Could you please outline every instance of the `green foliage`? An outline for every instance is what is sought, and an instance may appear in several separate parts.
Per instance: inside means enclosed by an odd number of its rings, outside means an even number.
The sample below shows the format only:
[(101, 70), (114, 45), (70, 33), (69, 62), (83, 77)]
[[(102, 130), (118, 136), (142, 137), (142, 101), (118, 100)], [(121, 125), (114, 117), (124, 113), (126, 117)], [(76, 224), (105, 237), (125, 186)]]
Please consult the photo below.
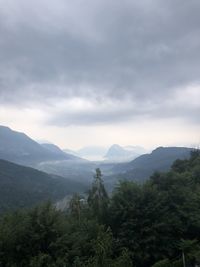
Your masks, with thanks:
[(114, 262), (112, 266), (113, 267), (131, 267), (133, 266), (131, 256), (129, 251), (127, 250), (129, 249), (123, 249), (121, 254)]
[(57, 176), (54, 176), (37, 170), (32, 168), (22, 166), (6, 161), (0, 159), (0, 213), (6, 212), (11, 210), (15, 210), (19, 208), (29, 208), (49, 200), (56, 201), (61, 199), (67, 195), (70, 195), (74, 192), (85, 190), (86, 187), (79, 183), (69, 179)]
[(81, 203), (81, 199), (80, 195), (76, 194), (74, 194), (71, 199), (69, 205), (69, 211), (71, 215), (77, 219), (78, 219), (78, 220), (80, 224), (81, 214), (81, 210), (82, 208)]
[(98, 167), (96, 170), (96, 174), (95, 174), (93, 183), (88, 195), (88, 204), (92, 213), (93, 216), (98, 218), (100, 220), (104, 220), (107, 215), (107, 209), (109, 200), (108, 195), (104, 186), (102, 178), (101, 170)]
[(134, 253), (134, 262), (136, 266), (150, 266), (154, 263), (164, 258), (181, 258), (181, 253), (177, 245), (181, 239), (188, 239), (193, 240), (200, 235), (200, 187), (198, 170), (200, 165), (199, 154), (195, 153), (189, 160), (183, 160), (180, 164), (182, 169), (175, 170), (173, 165), (171, 172), (165, 173), (155, 173), (148, 182), (140, 186), (131, 182), (121, 182), (112, 196), (110, 208), (110, 223), (114, 236), (118, 241), (118, 247), (124, 246)]
[(167, 173), (156, 173), (142, 186), (129, 181), (121, 181), (115, 189), (110, 199), (103, 185), (101, 172), (98, 168), (87, 200), (82, 199), (79, 195), (73, 195), (69, 207), (69, 211), (65, 214), (57, 210), (49, 203), (27, 211), (21, 211), (6, 215), (0, 219), (0, 267), (101, 267), (182, 267), (185, 260), (186, 267), (192, 267), (200, 265), (200, 154), (195, 152), (189, 160), (177, 161), (173, 164), (171, 171)]
[(1, 266), (11, 266), (15, 264), (22, 267), (29, 266), (44, 266), (44, 262), (48, 262), (49, 266), (54, 266), (49, 263), (55, 264), (60, 257), (60, 252), (63, 260), (65, 257), (66, 249), (62, 247), (63, 225), (63, 215), (57, 212), (49, 202), (45, 205), (34, 209), (28, 212), (18, 212), (12, 215), (5, 216), (1, 221), (0, 236)]
[(88, 267), (91, 266), (100, 267), (109, 266), (111, 261), (110, 257), (112, 253), (112, 235), (110, 230), (108, 228), (107, 232), (103, 227), (101, 227), (98, 234), (97, 239), (93, 241), (94, 257), (91, 259), (89, 264)]
[(168, 259), (163, 259), (165, 260), (161, 260), (154, 264), (152, 267), (167, 267), (171, 266), (170, 260)]

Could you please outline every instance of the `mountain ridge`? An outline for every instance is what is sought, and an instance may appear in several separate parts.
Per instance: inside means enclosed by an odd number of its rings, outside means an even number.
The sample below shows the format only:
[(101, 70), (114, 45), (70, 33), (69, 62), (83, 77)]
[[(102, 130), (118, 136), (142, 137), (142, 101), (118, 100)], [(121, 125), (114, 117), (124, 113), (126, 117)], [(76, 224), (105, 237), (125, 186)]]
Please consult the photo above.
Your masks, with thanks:
[(108, 150), (106, 154), (104, 156), (105, 159), (109, 161), (119, 162), (130, 161), (134, 159), (142, 154), (143, 154), (147, 151), (145, 149), (139, 146), (127, 146), (123, 147), (117, 144), (113, 144)]
[(0, 158), (6, 160), (17, 163), (25, 165), (33, 165), (36, 163), (44, 161), (59, 160), (76, 159), (76, 157), (72, 155), (65, 153), (61, 150), (56, 152), (48, 148), (41, 145), (24, 133), (12, 130), (8, 127), (4, 126), (0, 126)]
[(33, 168), (17, 164), (4, 160), (0, 159), (0, 212), (12, 209), (29, 207), (42, 202), (49, 200), (56, 201), (61, 199), (67, 195), (71, 195), (75, 192), (81, 192), (86, 189), (86, 185), (57, 175), (51, 175)]
[(138, 157), (132, 161), (128, 163), (124, 163), (118, 164), (114, 166), (113, 171), (114, 173), (131, 179), (140, 180), (144, 180), (146, 179), (156, 171), (161, 171), (161, 172), (169, 170), (173, 162), (178, 159), (188, 159), (190, 156), (192, 150), (194, 150), (193, 148), (181, 147), (159, 147), (155, 149), (151, 152), (152, 153), (142, 155)]

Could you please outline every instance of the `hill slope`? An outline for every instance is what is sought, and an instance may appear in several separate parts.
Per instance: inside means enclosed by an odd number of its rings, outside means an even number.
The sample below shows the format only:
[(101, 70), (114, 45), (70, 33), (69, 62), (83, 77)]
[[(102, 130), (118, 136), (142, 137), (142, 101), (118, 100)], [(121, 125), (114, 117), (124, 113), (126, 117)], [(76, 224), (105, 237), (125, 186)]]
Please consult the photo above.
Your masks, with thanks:
[(192, 149), (191, 148), (181, 147), (158, 147), (149, 154), (142, 155), (129, 163), (128, 166), (129, 167), (133, 169), (134, 168), (150, 168), (156, 170), (157, 170), (161, 169), (162, 171), (167, 170), (170, 168), (172, 163), (177, 159), (181, 159), (188, 158)]
[(140, 156), (131, 162), (127, 163), (116, 164), (113, 169), (113, 175), (108, 177), (106, 183), (109, 184), (109, 187), (116, 183), (116, 179), (121, 179), (125, 178), (127, 179), (134, 180), (143, 181), (149, 178), (155, 171), (159, 171), (163, 172), (169, 170), (173, 162), (177, 159), (186, 159), (190, 157), (190, 154), (193, 149), (192, 148), (178, 147), (159, 147), (154, 150), (149, 154), (145, 154)]
[(72, 180), (57, 176), (48, 174), (34, 169), (33, 168), (21, 166), (4, 160), (0, 160), (0, 212), (8, 210), (17, 208), (28, 207), (47, 200), (49, 199), (55, 201), (62, 198), (67, 195), (77, 192), (84, 191), (85, 187), (80, 183), (72, 181)]
[(18, 132), (14, 131), (7, 127), (0, 126), (0, 159), (4, 159), (10, 161), (26, 165), (30, 165), (36, 163), (46, 161), (56, 160), (60, 160), (75, 159), (76, 157), (58, 150), (56, 151), (43, 146), (39, 144), (33, 140), (23, 133)]

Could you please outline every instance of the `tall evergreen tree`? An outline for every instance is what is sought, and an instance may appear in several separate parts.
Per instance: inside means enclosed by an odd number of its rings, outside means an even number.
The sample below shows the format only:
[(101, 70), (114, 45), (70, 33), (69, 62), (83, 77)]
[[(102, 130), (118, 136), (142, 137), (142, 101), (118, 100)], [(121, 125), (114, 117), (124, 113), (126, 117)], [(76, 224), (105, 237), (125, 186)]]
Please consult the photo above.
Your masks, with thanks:
[(96, 169), (96, 173), (94, 176), (94, 180), (92, 186), (93, 187), (89, 190), (88, 199), (88, 204), (91, 209), (93, 215), (99, 219), (99, 220), (103, 220), (106, 212), (109, 200), (109, 198), (106, 190), (103, 183), (101, 170), (98, 168)]

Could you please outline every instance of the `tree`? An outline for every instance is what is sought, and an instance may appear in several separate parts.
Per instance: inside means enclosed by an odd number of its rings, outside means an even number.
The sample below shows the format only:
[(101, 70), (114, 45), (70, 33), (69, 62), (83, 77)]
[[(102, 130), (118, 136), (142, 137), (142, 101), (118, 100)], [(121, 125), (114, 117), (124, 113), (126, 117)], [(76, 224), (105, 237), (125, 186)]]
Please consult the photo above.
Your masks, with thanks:
[(88, 200), (88, 204), (91, 209), (92, 213), (95, 217), (101, 221), (106, 218), (105, 217), (108, 205), (109, 199), (108, 195), (103, 183), (101, 170), (98, 167), (96, 170), (96, 175), (95, 173), (94, 180), (92, 186), (92, 187), (89, 191)]
[(200, 246), (199, 248), (198, 240), (186, 240), (182, 239), (178, 246), (180, 250), (182, 255), (182, 259), (183, 267), (186, 267), (188, 262), (191, 263), (192, 263), (192, 265), (196, 264), (199, 259), (197, 256), (198, 255), (199, 257)]
[(68, 213), (64, 213), (55, 209), (54, 205), (49, 203), (31, 210), (16, 212), (0, 218), (0, 267), (65, 267), (69, 266), (78, 267), (170, 267), (189, 267), (200, 266), (200, 156), (193, 154), (190, 159), (176, 162), (169, 173), (155, 173), (150, 180), (142, 185), (129, 181), (120, 182), (114, 191), (109, 201), (108, 195), (103, 184), (101, 170), (97, 169), (88, 198), (88, 205), (83, 205), (80, 196), (76, 194), (71, 199)]
[(113, 265), (110, 266), (114, 267), (131, 267), (133, 266), (131, 256), (129, 250), (128, 252), (128, 248), (127, 250), (126, 248), (122, 250), (122, 252), (118, 258), (114, 261)]
[(81, 196), (78, 194), (74, 194), (71, 199), (69, 205), (69, 210), (70, 214), (78, 220), (78, 221), (80, 225), (81, 209), (82, 209), (81, 202)]

